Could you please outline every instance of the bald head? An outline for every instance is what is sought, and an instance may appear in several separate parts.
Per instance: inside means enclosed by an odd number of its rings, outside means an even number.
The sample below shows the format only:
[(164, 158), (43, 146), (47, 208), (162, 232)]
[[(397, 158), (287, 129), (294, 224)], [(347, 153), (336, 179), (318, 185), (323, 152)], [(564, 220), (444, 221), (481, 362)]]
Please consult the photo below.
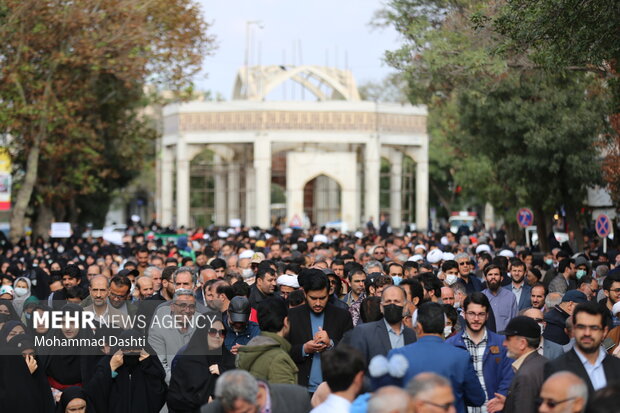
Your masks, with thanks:
[(382, 292), (381, 299), (382, 297), (382, 303), (388, 304), (392, 301), (398, 301), (401, 303), (398, 305), (403, 305), (406, 300), (406, 293), (402, 288), (397, 286), (392, 285), (386, 287)]
[[(540, 392), (540, 397), (543, 401), (539, 409), (539, 413), (582, 413), (585, 409), (588, 396), (588, 388), (584, 381), (576, 375), (567, 371), (562, 371), (552, 375), (544, 382)], [(554, 401), (556, 402), (566, 400), (566, 402), (559, 404), (553, 409), (549, 406), (548, 401)]]
[(369, 401), (367, 408), (367, 413), (406, 413), (408, 409), (410, 398), (407, 392), (400, 388), (395, 386), (385, 386), (375, 392)]
[(523, 312), (523, 315), (527, 317), (531, 318), (538, 322), (544, 318), (543, 313), (540, 309), (534, 308), (529, 308)]
[(98, 276), (94, 276), (90, 281), (90, 284), (91, 288), (107, 288), (108, 286), (108, 278), (103, 275), (96, 275)]
[(454, 305), (455, 301), (455, 297), (454, 290), (451, 288), (445, 286), (441, 288), (441, 298), (443, 303), (446, 304), (450, 305)]

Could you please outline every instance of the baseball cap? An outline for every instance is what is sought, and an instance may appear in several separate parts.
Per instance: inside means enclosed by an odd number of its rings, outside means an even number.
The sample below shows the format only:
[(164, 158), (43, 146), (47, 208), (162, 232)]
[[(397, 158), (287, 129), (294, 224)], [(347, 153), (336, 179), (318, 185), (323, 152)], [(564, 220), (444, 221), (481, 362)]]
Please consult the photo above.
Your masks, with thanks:
[(135, 277), (138, 277), (139, 275), (139, 271), (137, 270), (121, 269), (117, 274), (118, 276), (125, 277), (132, 275)]
[(250, 311), (251, 311), (249, 302), (247, 298), (242, 296), (236, 296), (230, 301), (228, 310), (230, 322), (240, 322), (244, 323), (248, 322), (250, 315)]
[(541, 334), (540, 325), (539, 327), (538, 323), (531, 318), (524, 316), (518, 316), (511, 319), (506, 327), (504, 331), (498, 332), (498, 334), (509, 336), (519, 336), (531, 338), (539, 338)]
[(581, 304), (582, 303), (587, 303), (588, 301), (586, 296), (583, 292), (576, 290), (570, 290), (565, 293), (563, 297), (561, 302), (573, 302)]

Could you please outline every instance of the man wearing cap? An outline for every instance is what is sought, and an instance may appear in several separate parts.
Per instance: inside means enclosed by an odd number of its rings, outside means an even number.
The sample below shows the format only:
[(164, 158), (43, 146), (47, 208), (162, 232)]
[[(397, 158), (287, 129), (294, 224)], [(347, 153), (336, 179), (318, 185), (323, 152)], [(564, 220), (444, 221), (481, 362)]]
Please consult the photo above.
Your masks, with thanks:
[(427, 254), (426, 258), (429, 264), (431, 264), (436, 271), (440, 268), (443, 257), (443, 253), (439, 248), (435, 248), (431, 250)]
[(558, 274), (551, 281), (548, 288), (548, 292), (558, 292), (564, 294), (567, 290), (576, 289), (575, 274), (575, 263), (573, 259), (566, 258), (559, 263), (558, 268)]
[(248, 299), (242, 296), (237, 296), (232, 298), (228, 306), (227, 317), (224, 317), (224, 324), (227, 330), (224, 345), (232, 354), (236, 355), (240, 346), (244, 346), (253, 338), (260, 334), (260, 329), (258, 324), (249, 320), (251, 309)]
[(572, 313), (576, 305), (587, 302), (587, 297), (582, 292), (575, 290), (569, 290), (562, 298), (561, 303), (548, 311), (545, 315), (544, 319), (547, 325), (543, 334), (543, 336), (546, 340), (550, 340), (561, 345), (566, 345), (570, 340), (565, 331), (566, 324), (566, 320)]
[(517, 303), (515, 295), (510, 291), (501, 287), (502, 271), (498, 265), (491, 264), (484, 268), (485, 277), (487, 284), (487, 288), (481, 292), (489, 299), (494, 315), (496, 327), (498, 331), (503, 330), (511, 319), (516, 316), (518, 312), (517, 307)]
[(543, 382), (543, 368), (548, 359), (538, 354), (537, 349), (540, 343), (541, 334), (538, 324), (530, 318), (525, 316), (518, 316), (510, 320), (505, 330), (498, 333), (506, 336), (503, 345), (507, 348), (508, 356), (515, 360), (512, 364), (515, 375), (510, 387), (506, 399), (498, 395), (497, 405), (489, 403), (489, 412), (502, 411), (506, 413), (536, 413), (537, 409), (536, 399)]
[(471, 260), (468, 254), (464, 253), (458, 253), (454, 259), (458, 265), (459, 275), (458, 273), (459, 281), (465, 288), (467, 294), (470, 294), (474, 292), (479, 292), (483, 289), (481, 281), (475, 276), (472, 272)]
[(601, 344), (608, 332), (607, 315), (600, 307), (592, 303), (577, 304), (572, 313), (573, 328), (575, 339), (575, 345), (570, 351), (555, 360), (549, 362), (545, 367), (545, 378), (565, 369), (585, 379), (590, 397), (596, 391), (620, 379), (620, 359), (607, 354)]
[(298, 279), (297, 275), (283, 274), (277, 278), (278, 294), (283, 300), (287, 300), (290, 293), (294, 291), (299, 289)]

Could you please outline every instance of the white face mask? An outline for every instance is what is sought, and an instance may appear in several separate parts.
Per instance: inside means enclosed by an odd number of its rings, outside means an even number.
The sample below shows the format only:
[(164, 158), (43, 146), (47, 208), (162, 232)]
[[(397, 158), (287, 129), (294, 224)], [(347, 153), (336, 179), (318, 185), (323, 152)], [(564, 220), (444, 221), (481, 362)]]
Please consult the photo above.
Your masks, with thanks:
[(14, 288), (14, 293), (19, 297), (21, 297), (27, 294), (28, 293), (28, 289), (27, 288), (17, 287), (18, 288)]
[(452, 332), (452, 326), (445, 326), (444, 329), (444, 337), (447, 338)]
[(455, 303), (453, 305), (454, 308), (457, 309), (461, 308), (461, 303), (457, 301), (455, 301)]
[(451, 285), (452, 285), (457, 282), (458, 278), (456, 275), (452, 274), (447, 274), (445, 280), (446, 284)]
[(242, 270), (242, 274), (241, 274), (243, 278), (250, 278), (254, 276), (254, 273), (251, 268), (246, 268)]

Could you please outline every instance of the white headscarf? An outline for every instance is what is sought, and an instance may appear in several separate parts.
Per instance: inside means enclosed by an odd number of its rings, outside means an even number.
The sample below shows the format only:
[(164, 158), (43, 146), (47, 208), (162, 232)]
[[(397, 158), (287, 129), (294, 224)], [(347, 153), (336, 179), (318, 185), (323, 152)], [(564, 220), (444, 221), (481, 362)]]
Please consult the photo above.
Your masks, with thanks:
[[(31, 295), (31, 282), (29, 278), (25, 277), (18, 277), (15, 281), (13, 285), (14, 294), (12, 303), (18, 315), (21, 316), (23, 309), (24, 303)], [(19, 281), (23, 281), (27, 283), (28, 292), (24, 295), (20, 297), (15, 293), (15, 289)]]

